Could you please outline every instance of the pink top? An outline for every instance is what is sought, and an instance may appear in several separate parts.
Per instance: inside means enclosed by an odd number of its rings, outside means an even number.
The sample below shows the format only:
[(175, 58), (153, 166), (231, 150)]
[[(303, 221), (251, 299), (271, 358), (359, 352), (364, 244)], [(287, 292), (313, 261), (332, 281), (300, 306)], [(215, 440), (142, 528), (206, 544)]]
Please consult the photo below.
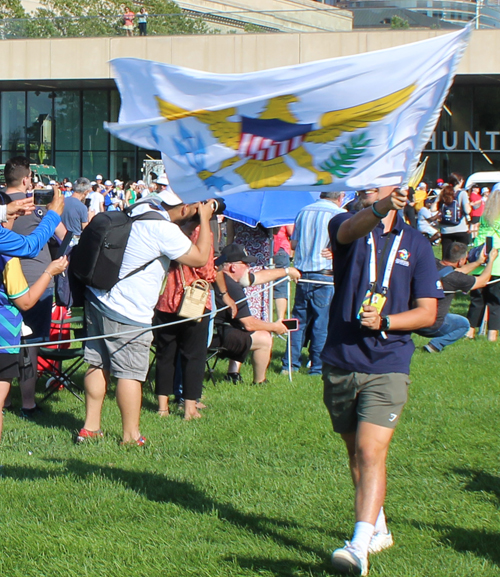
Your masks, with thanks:
[(286, 226), (282, 226), (279, 230), (274, 236), (274, 253), (275, 255), (282, 247), (289, 256), (291, 253), (291, 249), (290, 238), (288, 234)]
[(131, 11), (124, 13), (124, 25), (127, 26), (132, 26), (135, 15), (135, 13)]
[[(472, 208), (471, 215), (471, 216), (478, 217), (482, 216), (484, 209), (484, 203), (482, 202), (481, 203), (478, 208)], [(470, 197), (470, 202), (472, 203), (476, 203), (476, 202), (481, 200), (482, 201), (482, 197), (481, 195), (473, 192), (471, 192)]]

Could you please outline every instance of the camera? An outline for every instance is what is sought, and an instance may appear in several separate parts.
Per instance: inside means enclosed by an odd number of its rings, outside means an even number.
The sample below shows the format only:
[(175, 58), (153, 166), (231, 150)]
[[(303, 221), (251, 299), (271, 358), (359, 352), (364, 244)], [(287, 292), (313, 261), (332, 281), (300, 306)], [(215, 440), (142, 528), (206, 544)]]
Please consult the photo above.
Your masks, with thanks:
[[(215, 215), (219, 215), (223, 213), (226, 208), (226, 205), (224, 199), (220, 198), (221, 199), (215, 199), (212, 201), (213, 205), (213, 214)], [(210, 201), (204, 201), (204, 205), (205, 204)]]
[(52, 202), (54, 196), (54, 192), (52, 188), (48, 188), (46, 189), (34, 190), (33, 196), (34, 198), (34, 204), (38, 206), (45, 206), (51, 202)]

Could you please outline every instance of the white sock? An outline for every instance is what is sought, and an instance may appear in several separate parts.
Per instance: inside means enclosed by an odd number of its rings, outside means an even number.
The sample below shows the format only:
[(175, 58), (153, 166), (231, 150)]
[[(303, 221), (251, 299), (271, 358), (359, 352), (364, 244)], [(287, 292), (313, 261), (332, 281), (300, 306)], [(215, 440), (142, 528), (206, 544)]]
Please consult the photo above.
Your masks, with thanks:
[(386, 519), (383, 507), (381, 507), (380, 511), (375, 524), (375, 532), (384, 533), (388, 533), (387, 522), (386, 524)]
[(368, 549), (370, 541), (374, 533), (375, 528), (372, 524), (365, 522), (356, 522), (355, 524), (354, 533), (351, 542), (351, 544), (361, 551), (365, 557), (368, 553)]

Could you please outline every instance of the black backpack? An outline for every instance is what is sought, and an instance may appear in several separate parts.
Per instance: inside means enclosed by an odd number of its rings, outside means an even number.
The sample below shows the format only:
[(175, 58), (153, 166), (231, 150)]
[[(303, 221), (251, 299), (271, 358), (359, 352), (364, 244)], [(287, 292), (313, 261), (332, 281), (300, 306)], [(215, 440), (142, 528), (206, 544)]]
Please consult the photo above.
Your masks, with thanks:
[[(130, 216), (131, 207), (123, 211), (102, 212), (96, 215), (82, 232), (79, 243), (73, 248), (70, 263), (70, 273), (81, 283), (87, 286), (108, 291), (120, 280), (119, 275), (126, 247), (133, 223), (138, 220), (165, 220), (163, 216), (153, 209), (137, 216)], [(146, 268), (153, 260), (130, 272), (123, 278), (127, 278)]]

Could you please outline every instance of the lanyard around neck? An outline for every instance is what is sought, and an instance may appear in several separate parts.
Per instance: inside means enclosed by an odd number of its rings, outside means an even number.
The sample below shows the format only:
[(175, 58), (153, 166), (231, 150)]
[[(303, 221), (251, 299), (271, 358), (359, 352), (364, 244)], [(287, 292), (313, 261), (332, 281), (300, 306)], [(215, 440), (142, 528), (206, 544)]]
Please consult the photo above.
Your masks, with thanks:
[[(388, 291), (396, 256), (403, 236), (403, 229), (399, 234), (395, 236), (386, 264), (382, 283), (381, 292), (385, 295)], [(370, 234), (370, 249), (369, 278), (371, 290), (374, 291), (376, 287), (377, 279), (377, 261), (375, 240), (372, 232)]]

